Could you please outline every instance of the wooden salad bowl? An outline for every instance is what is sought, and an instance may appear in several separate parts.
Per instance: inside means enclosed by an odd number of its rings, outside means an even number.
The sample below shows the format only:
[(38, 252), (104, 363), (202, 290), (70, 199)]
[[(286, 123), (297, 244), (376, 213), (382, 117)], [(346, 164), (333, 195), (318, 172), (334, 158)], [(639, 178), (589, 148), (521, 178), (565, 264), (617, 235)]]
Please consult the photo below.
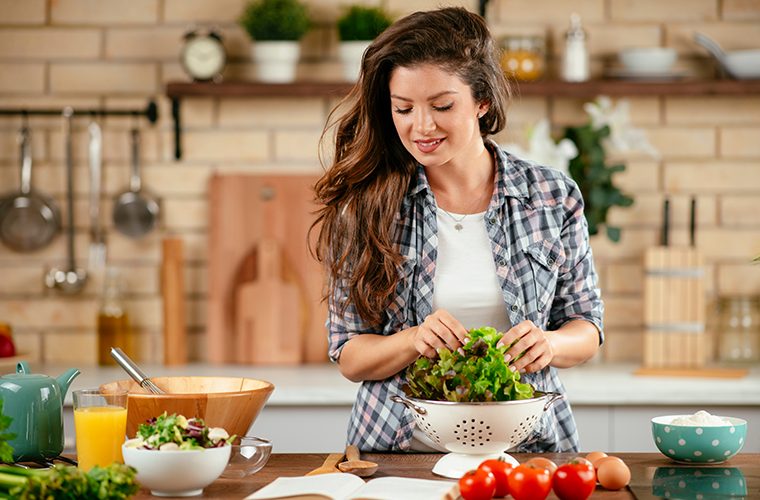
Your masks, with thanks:
[(139, 425), (165, 412), (180, 414), (188, 418), (202, 418), (209, 427), (222, 427), (231, 435), (244, 436), (259, 414), (274, 389), (274, 384), (263, 380), (238, 377), (180, 377), (154, 377), (150, 379), (167, 394), (151, 394), (130, 378), (101, 385), (100, 390), (106, 393), (126, 389), (128, 393), (127, 435), (130, 439), (135, 436)]

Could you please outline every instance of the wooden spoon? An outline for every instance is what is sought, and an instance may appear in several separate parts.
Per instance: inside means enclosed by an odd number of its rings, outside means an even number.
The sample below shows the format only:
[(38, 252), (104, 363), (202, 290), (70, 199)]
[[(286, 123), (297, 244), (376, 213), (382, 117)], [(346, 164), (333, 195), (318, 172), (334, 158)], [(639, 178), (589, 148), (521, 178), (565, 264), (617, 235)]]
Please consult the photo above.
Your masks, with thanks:
[(347, 445), (345, 454), (347, 461), (337, 464), (340, 471), (353, 474), (362, 477), (372, 476), (378, 469), (378, 464), (370, 461), (360, 460), (360, 453), (358, 449), (355, 445)]
[(342, 461), (345, 455), (337, 453), (339, 454), (329, 454), (321, 466), (305, 474), (306, 476), (342, 472), (335, 466)]

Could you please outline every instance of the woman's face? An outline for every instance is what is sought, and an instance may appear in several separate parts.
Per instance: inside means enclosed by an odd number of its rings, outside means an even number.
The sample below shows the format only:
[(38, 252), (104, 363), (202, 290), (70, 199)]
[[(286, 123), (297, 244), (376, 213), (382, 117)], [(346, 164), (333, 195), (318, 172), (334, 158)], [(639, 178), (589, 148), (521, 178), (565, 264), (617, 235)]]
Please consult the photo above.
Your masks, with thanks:
[(432, 63), (409, 67), (397, 67), (391, 73), (389, 85), (393, 121), (401, 142), (417, 161), (426, 167), (463, 163), (483, 149), (483, 142), (479, 128), (478, 115), (487, 112), (487, 104), (477, 102), (473, 99), (470, 87), (457, 76)]

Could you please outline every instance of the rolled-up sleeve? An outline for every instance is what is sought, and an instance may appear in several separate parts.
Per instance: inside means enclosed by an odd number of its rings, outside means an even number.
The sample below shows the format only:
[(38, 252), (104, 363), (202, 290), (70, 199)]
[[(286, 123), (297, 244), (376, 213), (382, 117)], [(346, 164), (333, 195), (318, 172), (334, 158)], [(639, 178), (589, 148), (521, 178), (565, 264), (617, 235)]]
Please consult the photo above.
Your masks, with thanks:
[(566, 322), (579, 319), (588, 321), (595, 325), (599, 333), (599, 344), (604, 342), (603, 323), (604, 306), (598, 284), (598, 277), (595, 269), (591, 247), (589, 241), (588, 226), (583, 212), (584, 205), (581, 193), (574, 181), (568, 178), (569, 192), (564, 201), (565, 219), (560, 236), (563, 245), (566, 259), (559, 270), (556, 292), (549, 315), (549, 326), (554, 329), (561, 327)]
[[(357, 334), (366, 333), (370, 333), (374, 331), (372, 327), (362, 320), (356, 309), (352, 303), (348, 302), (348, 292), (347, 287), (342, 284), (342, 280), (337, 280), (328, 299), (328, 314), (326, 324), (328, 335), (328, 354), (331, 361), (336, 362), (338, 361), (343, 347), (347, 341)], [(341, 310), (344, 303), (346, 304), (345, 310)]]

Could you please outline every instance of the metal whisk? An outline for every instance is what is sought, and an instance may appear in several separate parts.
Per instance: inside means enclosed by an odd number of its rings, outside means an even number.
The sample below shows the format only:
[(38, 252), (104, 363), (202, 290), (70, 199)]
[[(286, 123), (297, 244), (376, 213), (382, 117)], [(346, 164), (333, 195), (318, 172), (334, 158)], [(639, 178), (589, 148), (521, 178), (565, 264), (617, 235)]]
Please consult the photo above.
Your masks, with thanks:
[(116, 361), (140, 386), (154, 394), (165, 394), (165, 391), (155, 385), (127, 355), (118, 347), (112, 347), (110, 353), (111, 355)]

